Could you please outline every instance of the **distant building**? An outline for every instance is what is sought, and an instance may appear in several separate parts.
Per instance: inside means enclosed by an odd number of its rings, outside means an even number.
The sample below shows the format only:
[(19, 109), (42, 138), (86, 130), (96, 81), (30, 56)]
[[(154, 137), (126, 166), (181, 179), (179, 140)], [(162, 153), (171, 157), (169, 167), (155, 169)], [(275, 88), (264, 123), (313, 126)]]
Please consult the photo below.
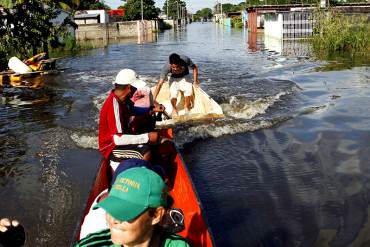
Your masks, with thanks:
[(78, 25), (88, 24), (105, 23), (109, 23), (109, 17), (108, 13), (104, 10), (86, 10), (82, 11), (79, 11), (75, 14), (74, 19), (75, 23)]

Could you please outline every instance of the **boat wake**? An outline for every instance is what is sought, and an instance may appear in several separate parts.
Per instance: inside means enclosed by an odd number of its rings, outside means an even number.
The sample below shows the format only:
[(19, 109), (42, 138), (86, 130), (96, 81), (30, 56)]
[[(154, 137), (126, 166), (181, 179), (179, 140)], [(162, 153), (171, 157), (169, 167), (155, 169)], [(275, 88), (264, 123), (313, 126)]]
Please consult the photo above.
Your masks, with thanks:
[[(196, 140), (210, 138), (219, 137), (223, 135), (228, 135), (248, 132), (271, 127), (278, 123), (285, 121), (293, 117), (295, 113), (289, 110), (287, 113), (285, 105), (290, 105), (289, 101), (295, 97), (290, 97), (300, 90), (293, 81), (288, 83), (281, 84), (285, 87), (278, 89), (276, 86), (273, 94), (260, 93), (259, 97), (255, 94), (249, 93), (234, 94), (232, 95), (218, 94), (214, 99), (219, 102), (224, 112), (225, 118), (209, 121), (190, 121), (174, 127), (175, 133), (175, 141), (181, 147)], [(70, 137), (77, 145), (83, 148), (90, 148), (97, 149), (98, 145), (97, 134), (95, 131), (92, 133), (73, 133)], [(105, 92), (93, 98), (93, 103), (97, 110), (95, 118), (97, 123), (99, 120), (99, 112), (103, 104), (105, 99), (109, 92)], [(154, 79), (150, 77), (144, 77), (150, 84), (154, 84)], [(282, 113), (278, 111), (285, 111)]]
[(229, 117), (233, 117), (239, 119), (252, 119), (252, 118), (262, 114), (265, 114), (268, 109), (278, 101), (280, 100), (282, 96), (293, 93), (290, 91), (283, 91), (275, 95), (269, 96), (263, 98), (259, 98), (256, 100), (249, 100), (247, 95), (242, 95), (232, 96), (228, 104), (223, 104), (221, 105), (223, 109), (225, 115)]

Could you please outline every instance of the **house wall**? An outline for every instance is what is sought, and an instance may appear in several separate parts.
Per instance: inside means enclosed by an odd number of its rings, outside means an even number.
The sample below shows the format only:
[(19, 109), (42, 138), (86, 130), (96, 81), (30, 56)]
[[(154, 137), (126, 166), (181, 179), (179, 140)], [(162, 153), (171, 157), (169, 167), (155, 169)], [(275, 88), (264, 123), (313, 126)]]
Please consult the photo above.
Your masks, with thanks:
[(246, 29), (247, 25), (248, 15), (247, 11), (242, 10), (244, 11), (242, 11), (242, 17), (243, 25)]
[(277, 38), (279, 39), (283, 37), (283, 18), (282, 14), (271, 13), (265, 15), (264, 25), (264, 29), (265, 35), (266, 36)]
[(104, 10), (87, 10), (86, 12), (89, 14), (99, 14), (100, 18), (100, 23), (108, 23), (109, 21), (109, 17), (108, 13)]
[(227, 26), (231, 27), (232, 26), (231, 23), (231, 18), (225, 18), (224, 21), (224, 25)]

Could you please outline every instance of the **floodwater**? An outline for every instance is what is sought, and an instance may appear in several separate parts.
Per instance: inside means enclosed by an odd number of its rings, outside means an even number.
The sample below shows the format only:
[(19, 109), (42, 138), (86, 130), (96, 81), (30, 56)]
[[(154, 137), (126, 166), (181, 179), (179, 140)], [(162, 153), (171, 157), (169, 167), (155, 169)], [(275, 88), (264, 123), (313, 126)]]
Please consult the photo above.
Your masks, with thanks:
[(137, 44), (137, 40), (111, 44), (105, 48), (95, 49), (80, 55), (64, 58), (59, 63), (59, 67), (68, 68), (64, 73), (48, 78), (45, 89), (4, 88), (0, 106), (0, 215), (15, 217), (22, 220), (28, 235), (27, 246), (66, 246), (70, 244), (100, 160), (97, 150), (97, 124), (99, 109), (117, 72), (123, 68), (133, 68), (149, 82), (154, 84), (167, 57), (172, 51), (189, 55), (199, 66), (202, 86), (223, 108), (226, 118), (211, 122), (193, 123), (176, 127), (176, 142), (180, 146), (201, 200), (217, 246), (370, 246), (370, 113), (370, 74), (368, 65), (353, 67), (342, 61), (330, 63), (312, 60), (309, 45), (291, 43), (285, 44), (250, 35), (246, 31), (227, 29), (211, 24), (199, 24), (195, 23), (178, 32), (168, 31), (159, 34), (149, 43)]

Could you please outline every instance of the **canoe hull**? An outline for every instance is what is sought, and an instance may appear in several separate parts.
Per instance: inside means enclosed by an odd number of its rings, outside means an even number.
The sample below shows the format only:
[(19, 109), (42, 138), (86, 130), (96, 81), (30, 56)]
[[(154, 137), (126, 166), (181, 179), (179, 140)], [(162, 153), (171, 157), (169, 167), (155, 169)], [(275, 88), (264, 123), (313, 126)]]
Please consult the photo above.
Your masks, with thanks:
[[(201, 246), (204, 247), (210, 247), (214, 246), (212, 235), (202, 212), (201, 204), (189, 174), (180, 154), (177, 149), (177, 152), (175, 160), (171, 167), (171, 170), (169, 176), (173, 178), (171, 183), (168, 185), (170, 192), (170, 194), (174, 201), (172, 207), (179, 208), (183, 210), (185, 217), (185, 228), (182, 232), (178, 233), (189, 241), (193, 247)], [(76, 232), (76, 239), (79, 239), (80, 228), (86, 215), (95, 199), (101, 192), (107, 188), (110, 183), (112, 176), (111, 170), (109, 166), (109, 161), (103, 160), (101, 164), (88, 198), (81, 222)], [(172, 129), (165, 129), (161, 131), (161, 136), (169, 138), (172, 138)]]

